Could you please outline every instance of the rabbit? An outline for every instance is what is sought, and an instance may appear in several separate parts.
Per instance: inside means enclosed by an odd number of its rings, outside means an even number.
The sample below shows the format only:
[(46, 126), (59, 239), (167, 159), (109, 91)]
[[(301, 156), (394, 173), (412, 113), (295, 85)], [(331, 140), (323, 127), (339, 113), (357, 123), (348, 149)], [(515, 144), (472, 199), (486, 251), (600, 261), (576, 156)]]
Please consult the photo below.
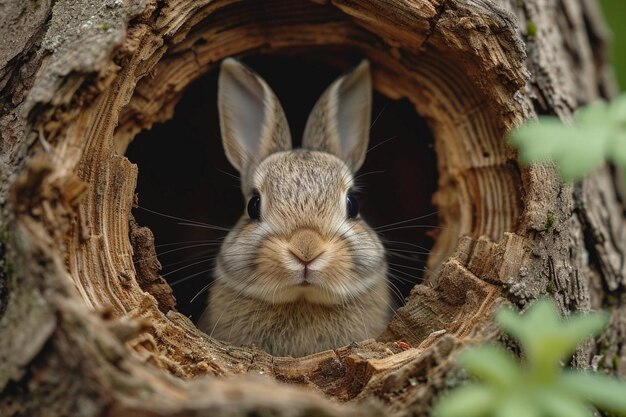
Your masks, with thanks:
[(384, 330), (391, 312), (391, 301), (387, 278), (387, 264), (385, 250), (378, 236), (358, 214), (358, 203), (353, 194), (355, 173), (364, 161), (368, 145), (371, 114), (372, 90), (369, 63), (364, 60), (354, 69), (333, 82), (315, 104), (306, 124), (301, 149), (292, 149), (290, 130), (282, 107), (274, 93), (259, 75), (235, 59), (227, 58), (221, 65), (218, 83), (218, 111), (223, 144), (228, 161), (240, 172), (242, 192), (247, 203), (246, 212), (226, 237), (216, 259), (213, 284), (208, 297), (208, 306), (198, 322), (198, 327), (213, 337), (239, 345), (256, 345), (272, 355), (300, 357), (374, 337)]

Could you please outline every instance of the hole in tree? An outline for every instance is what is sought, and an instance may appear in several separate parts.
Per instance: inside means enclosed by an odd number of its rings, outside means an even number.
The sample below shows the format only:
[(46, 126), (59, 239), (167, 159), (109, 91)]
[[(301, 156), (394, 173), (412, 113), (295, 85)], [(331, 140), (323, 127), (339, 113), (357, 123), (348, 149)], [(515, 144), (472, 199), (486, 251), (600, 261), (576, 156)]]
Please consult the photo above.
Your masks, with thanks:
[[(214, 257), (226, 232), (188, 224), (164, 215), (230, 228), (244, 212), (245, 206), (239, 187), (238, 174), (225, 157), (220, 138), (217, 109), (217, 69), (191, 84), (181, 99), (171, 120), (139, 134), (129, 146), (126, 156), (139, 167), (137, 190), (140, 208), (132, 212), (139, 224), (150, 227), (154, 234), (157, 253), (163, 268), (161, 273), (173, 287), (179, 311), (196, 321), (206, 306), (206, 291), (197, 296), (210, 282)], [(416, 114), (411, 103), (405, 100), (391, 100), (375, 92), (374, 97), (369, 149), (365, 163), (356, 175), (360, 190), (358, 194), (362, 215), (372, 228), (378, 229), (387, 249), (391, 283), (394, 287), (396, 305), (401, 305), (411, 288), (422, 281), (429, 251), (433, 244), (438, 218), (432, 203), (432, 196), (437, 186), (437, 168), (432, 135), (424, 120)], [(282, 103), (291, 129), (294, 146), (298, 146), (311, 108), (324, 90), (342, 71), (319, 61), (293, 56), (257, 56), (243, 60), (268, 82)]]

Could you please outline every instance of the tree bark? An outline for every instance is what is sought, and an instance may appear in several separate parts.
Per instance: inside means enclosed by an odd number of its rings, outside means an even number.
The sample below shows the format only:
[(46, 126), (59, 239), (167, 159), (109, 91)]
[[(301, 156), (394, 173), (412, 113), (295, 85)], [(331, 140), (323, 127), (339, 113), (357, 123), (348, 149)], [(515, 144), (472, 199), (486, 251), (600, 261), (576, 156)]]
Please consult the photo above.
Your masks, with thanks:
[[(552, 165), (521, 167), (503, 139), (509, 129), (539, 114), (555, 114), (567, 121), (578, 107), (599, 98), (610, 99), (615, 91), (606, 57), (606, 29), (595, 0), (321, 0), (315, 1), (67, 0), (28, 2), (0, 0), (0, 37), (0, 175), (0, 416), (308, 416), (426, 416), (436, 396), (463, 379), (455, 369), (454, 353), (464, 346), (500, 337), (490, 318), (495, 308), (507, 302), (523, 307), (544, 294), (555, 298), (563, 314), (603, 308), (611, 312), (611, 325), (604, 335), (579, 349), (574, 364), (626, 376), (626, 313), (623, 205), (610, 167), (602, 167), (577, 185), (561, 183)], [(434, 132), (440, 179), (435, 197), (443, 228), (428, 262), (432, 273), (425, 284), (416, 285), (381, 337), (303, 358), (278, 358), (252, 347), (235, 347), (206, 336), (176, 310), (170, 287), (159, 275), (152, 234), (131, 218), (138, 168), (122, 155), (135, 134), (171, 117), (184, 89), (227, 56), (279, 52), (319, 51), (328, 46), (361, 54), (372, 61), (375, 89), (391, 98), (408, 98)], [(340, 67), (349, 64), (338, 54), (318, 54)]]

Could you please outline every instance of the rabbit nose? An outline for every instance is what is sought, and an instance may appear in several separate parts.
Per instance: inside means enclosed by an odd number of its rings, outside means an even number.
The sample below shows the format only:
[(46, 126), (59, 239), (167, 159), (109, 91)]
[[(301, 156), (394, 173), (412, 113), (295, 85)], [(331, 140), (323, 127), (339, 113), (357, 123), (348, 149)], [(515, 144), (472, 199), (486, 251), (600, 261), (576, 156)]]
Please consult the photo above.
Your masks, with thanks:
[(290, 246), (289, 251), (296, 259), (306, 266), (308, 265), (316, 259), (325, 251), (324, 242), (320, 235), (317, 232), (307, 229), (296, 231), (289, 241)]

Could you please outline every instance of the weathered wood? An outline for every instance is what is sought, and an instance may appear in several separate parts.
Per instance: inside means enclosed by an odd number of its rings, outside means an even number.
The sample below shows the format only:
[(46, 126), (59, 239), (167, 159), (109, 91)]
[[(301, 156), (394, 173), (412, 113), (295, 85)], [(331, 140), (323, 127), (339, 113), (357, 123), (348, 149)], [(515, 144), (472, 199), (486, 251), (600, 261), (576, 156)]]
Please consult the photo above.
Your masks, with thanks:
[[(551, 293), (565, 312), (607, 307), (613, 314), (612, 326), (598, 344), (580, 349), (575, 363), (625, 374), (624, 218), (611, 176), (604, 168), (576, 186), (561, 184), (551, 166), (519, 167), (502, 137), (509, 129), (538, 113), (552, 112), (567, 120), (578, 106), (614, 92), (605, 56), (605, 31), (595, 1), (389, 0), (320, 1), (60, 0), (53, 4), (21, 5), (0, 1), (8, 16), (0, 26), (0, 37), (13, 40), (0, 47), (0, 204), (3, 233), (0, 285), (0, 415), (60, 416), (259, 415), (425, 415), (437, 394), (455, 382), (452, 355), (460, 347), (497, 336), (490, 317), (495, 307), (507, 301), (523, 306), (543, 294)], [(171, 291), (161, 278), (150, 231), (137, 226), (131, 216), (138, 168), (122, 155), (136, 133), (171, 118), (183, 90), (229, 55), (320, 50), (331, 45), (334, 51), (355, 51), (372, 61), (375, 89), (392, 98), (407, 98), (428, 121), (435, 137), (440, 183), (434, 199), (443, 227), (427, 263), (432, 273), (410, 296), (381, 337), (302, 358), (275, 358), (253, 347), (235, 347), (203, 335), (188, 319), (175, 311)], [(349, 64), (340, 55), (318, 56), (341, 68)]]

